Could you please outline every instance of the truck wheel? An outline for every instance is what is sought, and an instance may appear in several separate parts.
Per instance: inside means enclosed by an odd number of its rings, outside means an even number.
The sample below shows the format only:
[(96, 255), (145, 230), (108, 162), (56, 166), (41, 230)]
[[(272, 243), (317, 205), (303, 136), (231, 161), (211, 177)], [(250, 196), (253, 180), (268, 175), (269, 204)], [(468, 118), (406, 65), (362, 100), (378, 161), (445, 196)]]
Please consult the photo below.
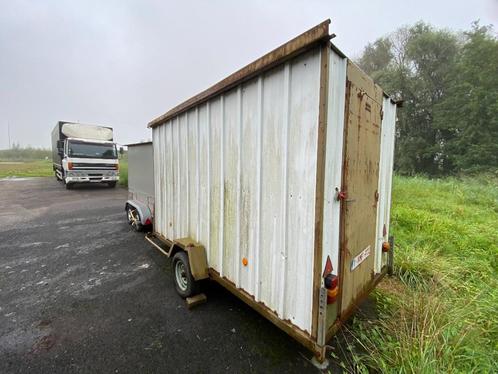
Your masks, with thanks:
[(67, 183), (64, 181), (65, 186), (67, 190), (69, 190), (73, 188), (73, 183)]
[(174, 282), (177, 293), (183, 298), (186, 298), (198, 294), (200, 289), (199, 284), (193, 277), (189, 266), (188, 255), (183, 251), (179, 251), (174, 255), (172, 263), (173, 267)]
[(115, 188), (116, 186), (116, 182), (115, 181), (113, 182), (108, 182), (108, 186), (111, 188)]
[(141, 223), (140, 217), (139, 213), (137, 209), (131, 206), (127, 206), (126, 210), (127, 212), (128, 223), (131, 225), (134, 230), (138, 232), (142, 231), (143, 227)]

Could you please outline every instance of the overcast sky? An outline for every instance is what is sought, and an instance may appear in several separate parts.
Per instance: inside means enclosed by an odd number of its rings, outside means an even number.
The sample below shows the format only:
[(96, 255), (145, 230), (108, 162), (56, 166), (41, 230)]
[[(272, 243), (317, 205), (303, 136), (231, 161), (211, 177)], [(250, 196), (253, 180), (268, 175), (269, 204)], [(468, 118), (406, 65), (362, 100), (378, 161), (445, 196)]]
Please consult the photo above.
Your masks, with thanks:
[(110, 125), (115, 128), (115, 140), (121, 143), (135, 142), (151, 137), (146, 125), (152, 119), (274, 48), (327, 18), (331, 19), (330, 31), (337, 34), (334, 43), (351, 57), (358, 56), (367, 43), (402, 26), (421, 20), (455, 30), (469, 29), (471, 22), (480, 18), (482, 24), (498, 24), (498, 0), (424, 0), (408, 1), (378, 0), (238, 1), (234, 0), (192, 1), (98, 0), (64, 1), (36, 0), (30, 1), (0, 0), (0, 149), (8, 147), (7, 123), (10, 123), (11, 139), (24, 145), (49, 147), (51, 130), (58, 119)]

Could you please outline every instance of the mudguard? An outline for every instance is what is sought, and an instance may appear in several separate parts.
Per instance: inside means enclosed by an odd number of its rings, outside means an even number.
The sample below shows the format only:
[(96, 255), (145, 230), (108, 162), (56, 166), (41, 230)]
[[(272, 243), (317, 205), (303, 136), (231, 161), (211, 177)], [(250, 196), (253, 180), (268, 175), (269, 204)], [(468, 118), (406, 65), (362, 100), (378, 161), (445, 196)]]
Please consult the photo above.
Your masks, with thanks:
[(151, 211), (147, 206), (147, 205), (139, 201), (135, 200), (127, 200), (126, 204), (125, 205), (125, 211), (128, 206), (131, 206), (135, 208), (138, 212), (140, 217), (140, 221), (142, 225), (146, 225), (147, 219), (151, 224), (153, 221), (152, 213)]

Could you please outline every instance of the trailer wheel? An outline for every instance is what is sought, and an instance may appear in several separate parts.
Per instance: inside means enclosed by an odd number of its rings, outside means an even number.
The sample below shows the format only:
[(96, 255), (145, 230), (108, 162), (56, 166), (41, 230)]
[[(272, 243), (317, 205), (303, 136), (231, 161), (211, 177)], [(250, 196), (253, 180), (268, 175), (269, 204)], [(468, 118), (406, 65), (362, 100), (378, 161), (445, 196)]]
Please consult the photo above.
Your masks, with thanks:
[(134, 230), (138, 232), (142, 231), (143, 227), (140, 220), (140, 216), (138, 210), (132, 206), (128, 205), (126, 209), (128, 222), (132, 227)]
[(177, 293), (183, 298), (186, 298), (198, 294), (200, 289), (199, 284), (193, 277), (190, 270), (188, 258), (187, 254), (183, 251), (179, 251), (174, 255), (172, 263), (173, 267), (174, 282)]

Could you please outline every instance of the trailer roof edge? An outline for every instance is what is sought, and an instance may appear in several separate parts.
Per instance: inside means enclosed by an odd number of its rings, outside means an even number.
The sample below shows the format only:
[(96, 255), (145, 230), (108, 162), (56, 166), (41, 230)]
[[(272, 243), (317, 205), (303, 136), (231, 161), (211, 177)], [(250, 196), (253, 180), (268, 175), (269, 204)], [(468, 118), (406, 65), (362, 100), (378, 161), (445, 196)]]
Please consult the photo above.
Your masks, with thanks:
[(170, 119), (221, 93), (226, 91), (243, 82), (252, 78), (262, 72), (272, 68), (280, 63), (297, 55), (315, 45), (328, 40), (332, 37), (329, 33), (330, 18), (321, 23), (259, 58), (253, 62), (240, 69), (214, 85), (173, 108), (164, 114), (151, 121), (148, 125), (149, 128), (153, 128), (163, 124)]

